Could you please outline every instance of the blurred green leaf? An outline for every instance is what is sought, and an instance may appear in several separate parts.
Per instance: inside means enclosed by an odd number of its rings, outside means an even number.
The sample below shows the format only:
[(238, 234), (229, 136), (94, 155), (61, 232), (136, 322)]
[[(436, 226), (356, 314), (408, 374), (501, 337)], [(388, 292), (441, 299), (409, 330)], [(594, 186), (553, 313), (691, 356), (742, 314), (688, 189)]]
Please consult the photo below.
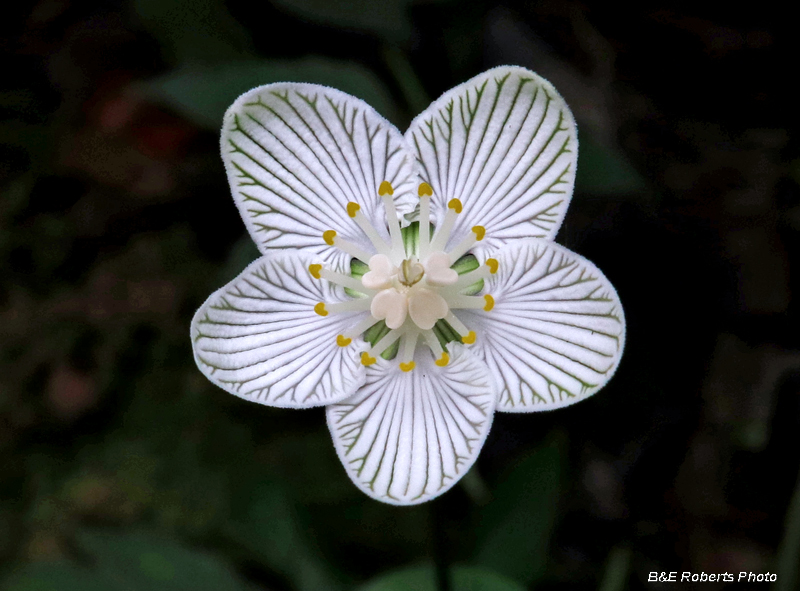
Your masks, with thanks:
[(777, 581), (773, 588), (777, 591), (785, 591), (796, 590), (800, 584), (800, 477), (799, 477), (790, 501), (785, 518), (784, 534), (779, 546), (776, 561)]
[(797, 158), (789, 162), (788, 167), (788, 171), (789, 177), (793, 179), (799, 186), (800, 184), (800, 158)]
[[(29, 162), (29, 169), (34, 172), (41, 172), (48, 169), (53, 154), (56, 134), (53, 126), (41, 124), (33, 124), (15, 120), (0, 122), (0, 144), (21, 149), (27, 153)], [(0, 163), (0, 170), (4, 169), (7, 163)]]
[(407, 103), (414, 115), (420, 113), (429, 106), (431, 100), (405, 52), (393, 46), (386, 44), (383, 49), (382, 54), (385, 62), (399, 86)]
[(120, 583), (117, 588), (127, 590), (156, 591), (238, 591), (244, 588), (228, 567), (211, 555), (151, 535), (138, 533), (121, 535), (104, 531), (83, 531), (77, 536), (79, 544), (97, 560), (96, 569), (107, 574), (108, 579), (117, 578)]
[(32, 564), (10, 577), (2, 588), (6, 591), (242, 591), (247, 588), (235, 576), (227, 566), (209, 554), (143, 533), (123, 534), (107, 531), (91, 531), (85, 530), (78, 533), (77, 542), (94, 560), (93, 566), (84, 568), (68, 563), (48, 563)]
[(605, 570), (599, 591), (624, 591), (627, 587), (628, 580), (630, 572), (631, 554), (631, 548), (619, 546), (612, 549), (607, 559)]
[(494, 501), (477, 512), (476, 537), (478, 541), (475, 562), (493, 569), (500, 573), (527, 584), (537, 580), (541, 575), (545, 567), (551, 533), (557, 513), (561, 473), (562, 453), (559, 441), (555, 439), (549, 443), (538, 448), (533, 453), (522, 459), (505, 475), (501, 477), (494, 491)]
[(397, 43), (407, 42), (411, 33), (411, 24), (408, 13), (412, 0), (382, 0), (378, 2), (371, 0), (274, 0), (274, 4), (294, 15), (306, 20), (330, 26), (368, 32)]
[(102, 575), (87, 569), (80, 568), (70, 563), (64, 562), (57, 563), (40, 563), (29, 565), (13, 574), (0, 585), (2, 591), (111, 591), (118, 588), (114, 586), (114, 582), (107, 579)]
[(600, 196), (619, 196), (633, 194), (648, 190), (643, 178), (629, 162), (625, 155), (598, 142), (591, 133), (579, 128), (578, 138), (579, 152), (575, 191), (581, 193)]
[(244, 234), (240, 239), (235, 242), (231, 249), (225, 262), (220, 271), (218, 279), (215, 281), (215, 285), (224, 285), (236, 278), (246, 267), (260, 257), (261, 254), (252, 238), (248, 234)]
[(221, 127), (224, 112), (241, 94), (257, 86), (278, 82), (307, 82), (329, 86), (363, 99), (385, 117), (391, 120), (396, 120), (396, 109), (394, 101), (379, 79), (369, 70), (355, 63), (312, 56), (298, 60), (238, 61), (210, 66), (186, 66), (136, 87), (147, 98), (166, 104), (200, 126), (215, 130)]
[(253, 55), (252, 42), (247, 30), (232, 17), (221, 0), (134, 0), (133, 5), (136, 14), (148, 29), (171, 53), (175, 63), (181, 63), (198, 61), (207, 62), (216, 62), (245, 57)]
[[(408, 568), (392, 573), (381, 576), (361, 587), (358, 591), (438, 591), (436, 582), (435, 571), (432, 566), (421, 566)], [(452, 591), (524, 591), (524, 587), (504, 577), (484, 568), (468, 566), (457, 566), (451, 569), (452, 585)]]
[(331, 591), (340, 588), (325, 562), (303, 533), (304, 529), (298, 523), (295, 507), (283, 487), (277, 482), (261, 478), (257, 486), (245, 488), (248, 500), (240, 499), (240, 506), (246, 507), (245, 511), (230, 520), (226, 533), (229, 538), (248, 549), (266, 566), (290, 579), (299, 591)]

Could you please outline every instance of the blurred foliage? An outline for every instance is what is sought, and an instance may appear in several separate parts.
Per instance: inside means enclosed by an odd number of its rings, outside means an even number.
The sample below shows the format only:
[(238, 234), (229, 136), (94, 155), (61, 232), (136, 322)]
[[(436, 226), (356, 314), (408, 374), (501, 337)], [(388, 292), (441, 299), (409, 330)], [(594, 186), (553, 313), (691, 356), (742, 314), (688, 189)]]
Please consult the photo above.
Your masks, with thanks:
[(215, 130), (219, 129), (226, 109), (243, 93), (255, 87), (276, 82), (305, 82), (334, 87), (364, 100), (389, 120), (397, 120), (397, 110), (393, 100), (380, 80), (368, 70), (358, 64), (311, 56), (299, 60), (289, 61), (271, 60), (267, 61), (225, 62), (210, 66), (189, 66), (178, 69), (140, 85), (139, 90), (144, 97), (174, 108), (179, 113), (199, 126)]
[(83, 566), (62, 562), (34, 564), (11, 576), (4, 586), (5, 591), (211, 591), (243, 591), (248, 588), (232, 573), (230, 568), (212, 555), (145, 533), (120, 534), (103, 531), (84, 530), (76, 533), (76, 543), (79, 550), (85, 554), (91, 566)]
[(631, 549), (626, 547), (615, 547), (610, 552), (607, 561), (604, 574), (598, 591), (622, 591), (628, 587), (628, 581), (630, 574), (630, 565), (632, 553)]
[[(437, 591), (437, 581), (434, 567), (411, 567), (396, 572), (384, 575), (361, 587), (357, 591)], [(487, 569), (477, 567), (458, 566), (451, 568), (448, 574), (450, 579), (451, 591), (524, 591), (524, 587)]]
[(776, 591), (788, 591), (792, 589), (797, 589), (800, 585), (800, 477), (791, 498), (787, 513), (785, 533), (778, 549), (776, 571), (781, 574), (775, 586)]
[(294, 503), (290, 498), (287, 490), (278, 483), (259, 478), (258, 483), (245, 489), (247, 494), (235, 494), (234, 499), (241, 499), (235, 515), (225, 529), (226, 536), (248, 550), (266, 566), (294, 582), (295, 588), (301, 591), (333, 591), (342, 588), (296, 518)]
[(614, 148), (601, 145), (590, 131), (586, 131), (583, 127), (579, 127), (578, 141), (579, 159), (575, 185), (576, 191), (588, 195), (605, 197), (618, 196), (639, 196), (648, 189), (642, 177), (629, 161), (626, 156)]
[(538, 580), (542, 575), (546, 566), (551, 532), (558, 512), (563, 446), (557, 438), (535, 449), (529, 456), (521, 458), (500, 477), (497, 486), (492, 490), (493, 502), (476, 513), (475, 529), (477, 540), (475, 559), (478, 564), (484, 565), (515, 580), (528, 584)]
[(132, 6), (134, 16), (139, 19), (160, 42), (172, 63), (179, 64), (190, 62), (217, 62), (246, 58), (254, 54), (251, 37), (247, 29), (233, 18), (220, 0), (133, 0)]
[(386, 0), (379, 2), (368, 0), (355, 0), (351, 1), (339, 0), (276, 0), (276, 5), (299, 18), (320, 23), (332, 27), (338, 27), (373, 33), (395, 43), (406, 43), (411, 35), (412, 25), (409, 12), (413, 0)]

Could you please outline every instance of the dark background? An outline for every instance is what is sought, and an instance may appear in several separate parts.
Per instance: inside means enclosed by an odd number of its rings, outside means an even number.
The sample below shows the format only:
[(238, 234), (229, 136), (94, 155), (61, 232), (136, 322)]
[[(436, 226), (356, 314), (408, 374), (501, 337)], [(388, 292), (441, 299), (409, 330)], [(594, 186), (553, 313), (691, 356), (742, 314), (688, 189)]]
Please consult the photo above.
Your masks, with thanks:
[[(641, 5), (625, 12), (609, 3), (560, 0), (525, 2), (282, 0), (45, 0), (6, 3), (2, 9), (0, 118), (0, 589), (74, 591), (429, 589), (450, 564), (452, 589), (516, 590), (659, 589), (647, 580), (651, 571), (778, 573), (773, 589), (800, 589), (800, 396), (800, 309), (793, 297), (800, 280), (800, 146), (796, 136), (798, 39), (795, 21), (763, 1), (721, 11), (702, 2)], [(627, 349), (615, 378), (599, 395), (570, 408), (535, 415), (498, 414), (474, 472), (441, 499), (412, 509), (383, 505), (364, 496), (350, 483), (334, 452), (321, 409), (289, 412), (244, 402), (214, 387), (194, 368), (188, 326), (198, 304), (257, 256), (230, 197), (218, 148), (218, 130), (225, 107), (249, 87), (286, 79), (325, 83), (362, 97), (402, 128), (436, 96), (486, 69), (503, 63), (528, 67), (551, 81), (571, 105), (581, 132), (575, 197), (556, 241), (594, 261), (617, 287), (628, 319)], [(411, 567), (390, 581), (379, 582), (387, 572)]]

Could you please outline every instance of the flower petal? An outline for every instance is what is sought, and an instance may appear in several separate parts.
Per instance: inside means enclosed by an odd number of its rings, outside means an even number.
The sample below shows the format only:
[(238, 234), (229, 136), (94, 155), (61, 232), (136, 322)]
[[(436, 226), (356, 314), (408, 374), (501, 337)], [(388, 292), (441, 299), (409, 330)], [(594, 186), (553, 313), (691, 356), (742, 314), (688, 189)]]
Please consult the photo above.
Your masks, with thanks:
[(340, 271), (347, 269), (350, 257), (323, 241), (322, 233), (330, 229), (370, 253), (375, 249), (346, 210), (348, 202), (358, 203), (361, 211), (384, 238), (389, 241), (383, 204), (378, 194), (381, 183), (387, 180), (392, 186), (395, 205), (400, 215), (410, 212), (416, 204), (417, 181), (414, 158), (399, 131), (363, 101), (339, 91), (319, 85), (295, 83), (277, 83), (256, 88), (239, 97), (225, 115), (221, 139), (222, 154), (234, 198), (251, 236), (263, 253), (279, 248), (298, 248), (317, 253), (323, 261)]
[(379, 290), (386, 289), (392, 285), (392, 275), (396, 272), (388, 256), (381, 254), (376, 254), (371, 257), (369, 261), (369, 267), (370, 271), (366, 272), (361, 278), (362, 284), (369, 289)]
[(424, 266), (426, 274), (426, 280), (429, 285), (436, 286), (445, 286), (454, 284), (458, 279), (458, 273), (451, 268), (450, 256), (447, 253), (441, 252), (435, 252), (429, 255), (424, 262)]
[(369, 496), (389, 504), (406, 505), (425, 502), (443, 493), (455, 484), (473, 464), (488, 434), (496, 401), (495, 387), (486, 366), (461, 346), (452, 344), (450, 365), (437, 367), (427, 349), (417, 348), (416, 369), (406, 373), (399, 370), (397, 363), (381, 360), (367, 369), (367, 383), (351, 398), (327, 408), (328, 423), (337, 452), (352, 481)]
[(408, 303), (408, 312), (415, 324), (420, 328), (424, 330), (431, 330), (438, 320), (443, 318), (447, 315), (449, 308), (445, 299), (436, 291), (420, 288), (413, 293), (409, 298)]
[(492, 69), (447, 92), (414, 120), (406, 133), (407, 142), (415, 151), (422, 167), (421, 177), (433, 187), (431, 210), (434, 223), (440, 226), (450, 200), (459, 199), (464, 207), (452, 230), (448, 251), (476, 225), (486, 228), (485, 238), (473, 251), (482, 260), (482, 251), (496, 249), (510, 240), (532, 237), (553, 238), (561, 224), (573, 191), (577, 154), (577, 134), (572, 114), (564, 101), (551, 84), (534, 73), (523, 68), (506, 66)]
[(329, 313), (322, 317), (314, 311), (319, 302), (331, 303), (349, 300), (340, 287), (312, 278), (307, 265), (315, 260), (307, 254), (295, 252), (273, 252), (258, 259), (227, 285), (210, 296), (194, 315), (191, 330), (195, 359), (200, 370), (214, 383), (234, 395), (269, 406), (299, 408), (327, 405), (352, 395), (365, 381), (365, 370), (358, 360), (356, 346), (339, 347), (336, 337), (363, 317), (364, 313)]
[(404, 322), (408, 313), (408, 299), (406, 295), (399, 293), (394, 287), (380, 292), (373, 297), (370, 308), (370, 311), (373, 317), (378, 320), (385, 320), (387, 326), (391, 329), (398, 329)]
[(466, 325), (475, 328), (478, 337), (474, 347), (490, 368), (501, 392), (497, 410), (511, 412), (549, 410), (578, 402), (599, 390), (613, 376), (623, 352), (625, 337), (625, 320), (621, 304), (613, 286), (591, 262), (555, 243), (546, 240), (533, 239), (510, 244), (493, 255), (499, 261), (498, 272), (486, 281), (485, 292), (493, 295), (494, 305), (490, 311), (459, 309), (458, 314)]

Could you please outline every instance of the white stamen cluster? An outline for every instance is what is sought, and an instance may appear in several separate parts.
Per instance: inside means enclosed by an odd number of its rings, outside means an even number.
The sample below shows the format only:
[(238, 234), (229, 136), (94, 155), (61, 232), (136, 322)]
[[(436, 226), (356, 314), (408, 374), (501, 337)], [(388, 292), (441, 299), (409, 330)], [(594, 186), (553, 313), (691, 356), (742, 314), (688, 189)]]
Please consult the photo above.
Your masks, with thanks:
[(367, 264), (370, 269), (360, 279), (328, 270), (313, 264), (308, 268), (314, 277), (323, 278), (363, 294), (367, 297), (330, 305), (319, 303), (314, 310), (324, 316), (331, 312), (369, 310), (369, 315), (337, 338), (337, 343), (344, 347), (382, 319), (390, 331), (360, 356), (364, 365), (375, 363), (377, 357), (401, 338), (400, 369), (410, 372), (415, 366), (413, 359), (417, 342), (421, 336), (436, 358), (436, 365), (446, 366), (450, 358), (433, 331), (436, 322), (443, 319), (457, 332), (465, 344), (474, 343), (476, 336), (451, 311), (460, 308), (482, 308), (489, 311), (495, 303), (491, 295), (477, 296), (463, 295), (463, 290), (497, 271), (497, 261), (489, 258), (484, 266), (460, 276), (450, 267), (485, 235), (484, 227), (478, 226), (449, 252), (445, 251), (456, 217), (462, 210), (461, 202), (456, 199), (451, 200), (442, 225), (431, 240), (429, 223), (431, 188), (426, 182), (419, 186), (420, 208), (419, 246), (417, 254), (405, 252), (399, 222), (392, 198), (393, 190), (389, 182), (383, 181), (378, 192), (384, 203), (392, 243), (387, 245), (361, 211), (358, 203), (348, 203), (348, 212), (372, 243), (377, 253), (371, 255), (357, 246), (338, 237), (334, 230), (325, 231), (323, 237), (328, 244), (333, 245)]
[(402, 261), (400, 267), (394, 266), (386, 255), (376, 254), (369, 261), (370, 270), (362, 278), (362, 284), (369, 289), (380, 290), (371, 302), (370, 311), (374, 318), (384, 320), (390, 329), (399, 329), (409, 315), (416, 326), (424, 331), (432, 329), (437, 320), (444, 318), (450, 310), (447, 302), (435, 288), (454, 284), (458, 278), (457, 273), (450, 268), (449, 257), (444, 251), (430, 254), (422, 264), (414, 257)]

